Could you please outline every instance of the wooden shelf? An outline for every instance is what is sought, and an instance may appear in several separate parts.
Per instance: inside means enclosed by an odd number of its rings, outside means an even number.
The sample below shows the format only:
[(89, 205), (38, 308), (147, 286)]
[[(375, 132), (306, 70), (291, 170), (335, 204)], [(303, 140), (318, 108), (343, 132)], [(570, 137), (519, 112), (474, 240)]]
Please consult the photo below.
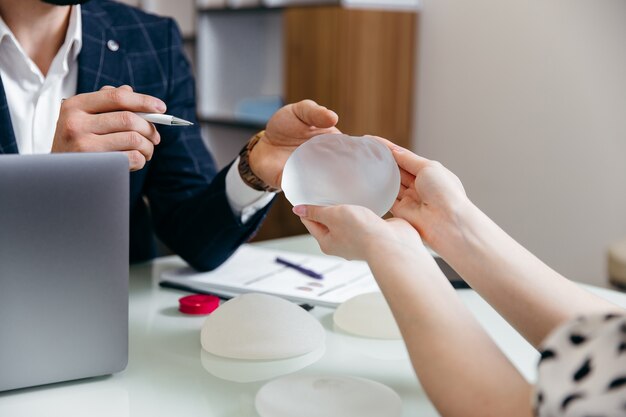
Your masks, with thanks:
[(385, 137), (404, 147), (410, 147), (413, 132), (414, 84), (418, 17), (417, 13), (344, 9), (339, 7), (321, 7), (309, 10), (288, 9), (285, 14), (285, 54), (286, 58), (285, 91), (285, 102), (289, 103), (311, 98), (340, 115), (339, 130), (357, 136), (368, 134)]

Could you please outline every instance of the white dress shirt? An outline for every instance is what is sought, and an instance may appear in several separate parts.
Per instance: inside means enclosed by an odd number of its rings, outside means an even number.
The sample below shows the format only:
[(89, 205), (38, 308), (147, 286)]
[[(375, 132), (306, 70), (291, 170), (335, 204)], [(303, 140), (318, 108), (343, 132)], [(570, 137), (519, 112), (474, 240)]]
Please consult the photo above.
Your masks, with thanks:
[[(50, 153), (51, 151), (62, 99), (76, 95), (77, 90), (78, 72), (78, 56), (82, 47), (82, 26), (80, 6), (72, 6), (68, 30), (63, 44), (53, 60), (48, 72), (45, 76), (33, 61), (28, 56), (2, 18), (0, 18), (0, 73), (7, 98), (12, 123), (18, 148), (20, 154), (35, 154)], [(259, 210), (267, 205), (273, 197), (274, 193), (261, 192), (253, 189), (245, 184), (237, 171), (238, 158), (228, 172), (226, 178), (226, 192), (228, 200), (234, 212), (241, 216), (241, 221), (245, 222)]]

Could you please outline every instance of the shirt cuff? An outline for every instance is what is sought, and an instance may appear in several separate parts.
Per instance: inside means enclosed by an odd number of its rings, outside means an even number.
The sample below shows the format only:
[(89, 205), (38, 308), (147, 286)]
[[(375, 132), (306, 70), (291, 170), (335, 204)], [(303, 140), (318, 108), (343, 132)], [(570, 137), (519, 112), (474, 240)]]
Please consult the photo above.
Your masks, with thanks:
[(255, 190), (246, 184), (241, 177), (239, 173), (238, 168), (240, 158), (238, 156), (229, 169), (225, 179), (226, 193), (227, 198), (233, 212), (241, 217), (242, 223), (245, 223), (259, 211), (268, 205), (276, 195), (276, 193)]

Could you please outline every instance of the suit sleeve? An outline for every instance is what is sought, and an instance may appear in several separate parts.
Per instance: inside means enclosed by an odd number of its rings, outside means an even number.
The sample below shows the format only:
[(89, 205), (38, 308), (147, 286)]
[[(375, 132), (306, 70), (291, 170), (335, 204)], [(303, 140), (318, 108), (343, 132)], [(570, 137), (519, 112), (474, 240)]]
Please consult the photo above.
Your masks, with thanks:
[(175, 23), (169, 20), (170, 43), (168, 85), (166, 101), (168, 113), (195, 122), (193, 127), (158, 127), (163, 141), (156, 148), (149, 170), (146, 186), (146, 194), (151, 209), (154, 229), (158, 237), (171, 249), (196, 269), (202, 271), (212, 270), (224, 262), (243, 243), (255, 233), (270, 206), (260, 210), (244, 224), (231, 208), (226, 195), (225, 179), (229, 166), (218, 173), (212, 157), (204, 145), (196, 116), (195, 84), (189, 63), (184, 55), (181, 35)]

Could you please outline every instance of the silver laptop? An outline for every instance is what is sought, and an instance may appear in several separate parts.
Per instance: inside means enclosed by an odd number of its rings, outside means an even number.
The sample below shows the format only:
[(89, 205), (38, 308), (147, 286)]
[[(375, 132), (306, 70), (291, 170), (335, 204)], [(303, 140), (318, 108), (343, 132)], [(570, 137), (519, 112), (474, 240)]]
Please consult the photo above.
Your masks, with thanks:
[(121, 154), (60, 154), (27, 156), (0, 155), (0, 391), (115, 373), (125, 368), (128, 354), (128, 325), (129, 179), (127, 158)]

